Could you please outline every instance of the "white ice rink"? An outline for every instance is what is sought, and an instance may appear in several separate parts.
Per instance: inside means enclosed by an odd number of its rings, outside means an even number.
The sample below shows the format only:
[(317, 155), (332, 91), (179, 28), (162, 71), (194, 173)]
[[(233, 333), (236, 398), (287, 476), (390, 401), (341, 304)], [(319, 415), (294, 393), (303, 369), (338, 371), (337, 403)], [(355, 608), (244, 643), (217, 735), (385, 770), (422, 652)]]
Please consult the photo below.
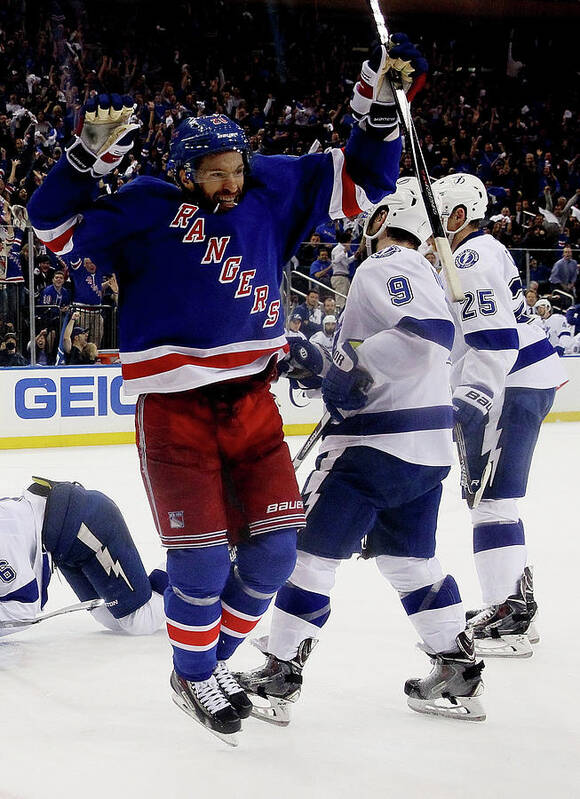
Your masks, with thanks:
[[(406, 678), (428, 672), (428, 658), (414, 647), (416, 637), (395, 595), (371, 562), (352, 561), (342, 567), (333, 599), (333, 614), (306, 669), (303, 693), (288, 729), (276, 728), (254, 719), (246, 720), (237, 750), (208, 735), (169, 700), (170, 649), (163, 632), (144, 638), (119, 637), (100, 628), (86, 612), (62, 616), (0, 641), (0, 694), (1, 700), (0, 799), (271, 799), (392, 797), (396, 799), (499, 799), (580, 797), (580, 648), (578, 630), (580, 542), (578, 512), (579, 471), (577, 464), (580, 423), (562, 423), (543, 425), (526, 501), (521, 502), (540, 609), (538, 626), (542, 639), (531, 660), (489, 660), (485, 669), (487, 722), (479, 724), (422, 716), (408, 709), (401, 689)], [(77, 481), (110, 494), (122, 509), (149, 571), (163, 558), (139, 476), (134, 446), (0, 451), (1, 495), (17, 495), (33, 474)], [(445, 570), (455, 574), (468, 607), (481, 602), (472, 558), (469, 516), (460, 500), (455, 470), (446, 482), (439, 528), (439, 557)], [(47, 609), (75, 602), (73, 592), (54, 575)], [(235, 667), (256, 666), (263, 658), (246, 643), (233, 658)], [(293, 438), (288, 441), (294, 452), (304, 439)], [(264, 620), (255, 634), (268, 632)], [(308, 463), (299, 472), (305, 479)]]

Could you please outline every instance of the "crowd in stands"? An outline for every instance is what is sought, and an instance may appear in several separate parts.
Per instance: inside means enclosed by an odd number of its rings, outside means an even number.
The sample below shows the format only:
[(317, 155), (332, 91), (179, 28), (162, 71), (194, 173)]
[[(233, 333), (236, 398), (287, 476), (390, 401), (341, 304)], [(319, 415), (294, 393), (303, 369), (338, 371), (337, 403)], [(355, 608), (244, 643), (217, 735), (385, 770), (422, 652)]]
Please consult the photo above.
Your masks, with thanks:
[[(92, 362), (100, 349), (116, 344), (111, 329), (118, 294), (115, 278), (86, 258), (75, 263), (56, 257), (35, 244), (32, 255), (34, 279), (31, 286), (25, 209), (29, 198), (59, 158), (78, 123), (83, 103), (94, 94), (114, 92), (132, 95), (142, 130), (133, 152), (99, 185), (102, 192), (112, 192), (142, 174), (173, 180), (169, 151), (170, 136), (184, 117), (220, 112), (234, 118), (246, 131), (254, 152), (300, 154), (344, 145), (353, 122), (348, 103), (362, 54), (371, 44), (369, 22), (357, 14), (272, 4), (178, 2), (170, 12), (139, 13), (140, 4), (123, 4), (123, 25), (119, 25), (120, 6), (110, 3), (53, 2), (40, 9), (16, 0), (8, 0), (0, 10), (0, 204), (2, 237), (0, 259), (0, 366), (28, 363), (32, 347), (27, 308), (30, 299), (36, 305), (34, 347), (37, 363), (55, 363), (62, 351), (66, 361), (84, 336), (93, 347), (81, 347), (83, 362)], [(510, 42), (508, 33), (497, 35), (493, 48), (472, 37), (470, 47), (450, 30), (446, 33), (425, 26), (418, 36), (430, 64), (429, 83), (415, 101), (413, 113), (429, 170), (434, 179), (455, 171), (476, 174), (485, 182), (491, 202), (485, 229), (510, 248), (525, 283), (537, 283), (537, 297), (549, 297), (556, 312), (573, 307), (580, 298), (577, 257), (580, 246), (580, 136), (578, 90), (573, 84), (556, 87), (540, 69), (542, 41)], [(311, 288), (319, 291), (317, 311), (325, 297), (331, 297), (340, 313), (355, 269), (366, 254), (360, 245), (362, 221), (356, 218), (320, 226), (303, 245), (292, 262), (294, 299), (313, 310)], [(410, 155), (403, 153), (400, 175), (413, 175)], [(85, 278), (72, 284), (71, 271), (80, 269)], [(563, 70), (574, 62), (563, 47)], [(415, 19), (402, 21), (414, 35)], [(302, 321), (302, 330), (309, 325), (310, 310)], [(62, 333), (69, 327), (69, 343)]]

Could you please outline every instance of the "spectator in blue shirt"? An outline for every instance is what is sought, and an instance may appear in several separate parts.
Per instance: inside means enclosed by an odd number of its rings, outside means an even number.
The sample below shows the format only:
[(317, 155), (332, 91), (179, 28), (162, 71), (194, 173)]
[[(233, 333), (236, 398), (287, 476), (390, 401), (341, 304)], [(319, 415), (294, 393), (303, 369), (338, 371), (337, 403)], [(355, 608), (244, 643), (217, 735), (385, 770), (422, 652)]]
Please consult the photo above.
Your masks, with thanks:
[(326, 248), (320, 248), (317, 259), (311, 264), (309, 273), (311, 277), (328, 287), (329, 291), (331, 288), (331, 278), (333, 266)]
[(563, 252), (563, 257), (554, 263), (549, 279), (552, 288), (560, 288), (568, 292), (573, 293), (576, 280), (578, 276), (578, 262), (572, 258), (572, 250), (570, 246), (565, 246)]

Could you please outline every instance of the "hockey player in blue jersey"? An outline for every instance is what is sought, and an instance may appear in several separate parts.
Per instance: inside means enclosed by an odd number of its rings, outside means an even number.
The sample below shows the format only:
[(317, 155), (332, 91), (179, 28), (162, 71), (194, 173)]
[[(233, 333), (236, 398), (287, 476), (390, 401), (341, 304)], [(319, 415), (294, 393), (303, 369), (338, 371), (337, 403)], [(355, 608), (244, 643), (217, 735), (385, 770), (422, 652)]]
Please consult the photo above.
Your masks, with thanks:
[(237, 677), (244, 687), (257, 697), (253, 714), (273, 723), (286, 724), (289, 720), (287, 703), (299, 697), (304, 663), (330, 614), (330, 596), (339, 564), (361, 550), (361, 542), (366, 535), (363, 554), (375, 558), (380, 572), (399, 593), (404, 608), (422, 641), (421, 646), (432, 660), (433, 668), (428, 677), (408, 680), (405, 686), (409, 706), (417, 711), (459, 719), (480, 720), (486, 718), (480, 702), (482, 663), (476, 661), (472, 635), (465, 630), (465, 616), (457, 584), (451, 575), (445, 575), (435, 555), (435, 534), (443, 481), (452, 463), (452, 412), (448, 362), (455, 330), (438, 275), (416, 249), (431, 235), (416, 178), (403, 178), (397, 182), (397, 191), (380, 202), (370, 214), (365, 234), (378, 250), (363, 262), (355, 274), (335, 342), (332, 365), (322, 383), (323, 400), (337, 423), (326, 432), (315, 467), (303, 490), (308, 525), (298, 540), (297, 564), (290, 578), (277, 595), (269, 636), (261, 645), (268, 658), (265, 666)]
[[(317, 224), (356, 214), (394, 189), (401, 149), (393, 95), (383, 75), (387, 68), (423, 73), (427, 64), (405, 36), (399, 35), (388, 53), (383, 46), (365, 63), (353, 93), (353, 109), (358, 121), (344, 149), (300, 157), (252, 155), (243, 130), (223, 114), (184, 120), (173, 136), (170, 151), (178, 186), (149, 177), (137, 178), (114, 195), (97, 199), (97, 179), (111, 171), (131, 148), (136, 126), (131, 120), (132, 101), (100, 96), (87, 105), (82, 129), (29, 203), (29, 215), (39, 237), (54, 251), (89, 258), (115, 272), (119, 285), (120, 350), (125, 390), (138, 395), (136, 423), (142, 474), (161, 541), (168, 549), (169, 586), (165, 596), (168, 632), (173, 648), (173, 701), (212, 732), (231, 744), (252, 706), (227, 669), (227, 661), (257, 622), (294, 567), (296, 531), (304, 524), (303, 508), (276, 404), (268, 389), (277, 363), (288, 351), (279, 289), (283, 266)], [(150, 291), (160, 270), (163, 274), (164, 295)], [(236, 563), (230, 564), (228, 544), (236, 546)]]
[(148, 576), (120, 510), (111, 499), (99, 491), (87, 490), (78, 483), (58, 482), (35, 477), (32, 482), (20, 497), (0, 499), (0, 636), (18, 632), (34, 622), (46, 602), (53, 568), (57, 568), (82, 602), (101, 598), (106, 602), (90, 612), (97, 621), (112, 631), (134, 635), (152, 634), (164, 626), (163, 593), (168, 582), (165, 569), (156, 569)]
[(531, 641), (538, 640), (532, 622), (536, 612), (531, 568), (527, 564), (524, 529), (517, 506), (517, 498), (525, 496), (530, 466), (541, 423), (552, 406), (556, 388), (566, 380), (560, 361), (543, 332), (525, 312), (521, 278), (510, 254), (499, 241), (479, 229), (489, 203), (483, 181), (471, 175), (450, 175), (432, 184), (467, 299), (461, 303), (450, 303), (457, 331), (451, 358), (454, 417), (463, 435), (471, 484), (474, 557), (484, 601), (488, 607), (470, 615), (477, 651), (486, 656), (531, 656)]

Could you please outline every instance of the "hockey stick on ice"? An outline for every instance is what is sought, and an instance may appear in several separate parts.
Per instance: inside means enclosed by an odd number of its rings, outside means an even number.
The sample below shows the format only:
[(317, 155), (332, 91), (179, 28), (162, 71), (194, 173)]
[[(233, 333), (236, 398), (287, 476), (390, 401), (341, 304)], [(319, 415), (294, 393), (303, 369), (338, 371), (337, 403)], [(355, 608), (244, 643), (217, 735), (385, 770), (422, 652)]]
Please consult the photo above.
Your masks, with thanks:
[(326, 410), (325, 410), (324, 414), (300, 450), (294, 457), (292, 461), (294, 469), (297, 470), (321, 437), (331, 419), (330, 413)]
[(53, 617), (82, 610), (93, 610), (103, 605), (105, 601), (100, 598), (77, 603), (51, 611), (38, 614), (35, 618), (27, 621), (21, 621), (17, 620), (0, 622), (0, 629), (11, 628), (27, 627)]
[[(461, 287), (459, 276), (435, 201), (431, 187), (431, 183), (417, 133), (411, 116), (409, 103), (405, 94), (402, 90), (397, 88), (391, 83), (395, 104), (402, 127), (411, 147), (411, 154), (414, 170), (419, 182), (422, 197), (433, 234), (437, 250), (446, 278), (450, 295), (453, 301), (465, 301), (465, 296)], [(380, 43), (387, 46), (389, 39), (389, 32), (379, 4), (379, 0), (369, 0), (370, 6)], [(385, 79), (390, 82), (389, 76), (385, 75)]]

